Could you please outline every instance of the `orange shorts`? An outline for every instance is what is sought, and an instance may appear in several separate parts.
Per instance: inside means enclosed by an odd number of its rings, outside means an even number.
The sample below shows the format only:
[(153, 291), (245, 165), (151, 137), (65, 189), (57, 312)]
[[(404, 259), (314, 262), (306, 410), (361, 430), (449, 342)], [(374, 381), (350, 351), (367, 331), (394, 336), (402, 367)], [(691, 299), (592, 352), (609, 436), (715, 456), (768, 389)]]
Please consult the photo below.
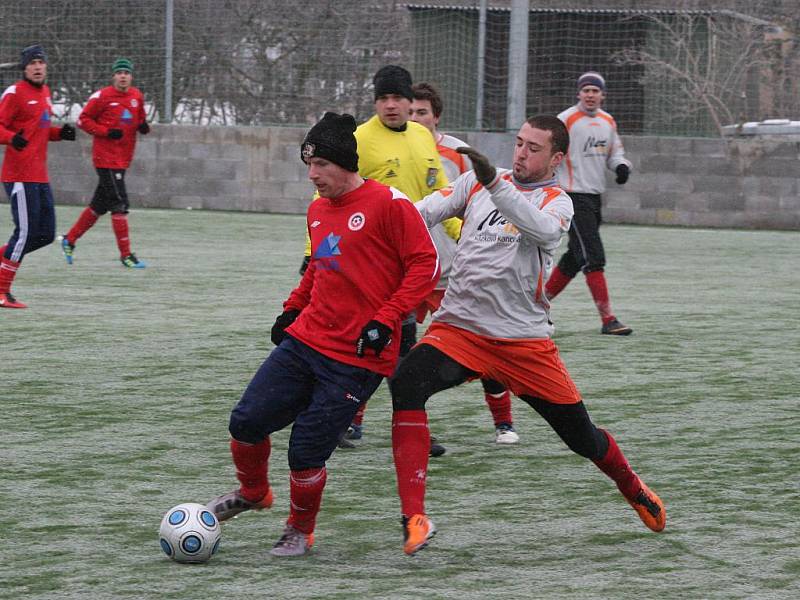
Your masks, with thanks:
[(445, 289), (434, 289), (423, 301), (421, 305), (416, 310), (416, 322), (422, 324), (429, 313), (432, 314), (439, 308), (445, 292)]
[(555, 404), (573, 404), (581, 401), (581, 397), (559, 355), (557, 347), (550, 338), (538, 339), (510, 339), (485, 337), (446, 323), (433, 322), (418, 343), (433, 346), (465, 367), (478, 373), (480, 378), (492, 379), (504, 384), (515, 396), (530, 395)]

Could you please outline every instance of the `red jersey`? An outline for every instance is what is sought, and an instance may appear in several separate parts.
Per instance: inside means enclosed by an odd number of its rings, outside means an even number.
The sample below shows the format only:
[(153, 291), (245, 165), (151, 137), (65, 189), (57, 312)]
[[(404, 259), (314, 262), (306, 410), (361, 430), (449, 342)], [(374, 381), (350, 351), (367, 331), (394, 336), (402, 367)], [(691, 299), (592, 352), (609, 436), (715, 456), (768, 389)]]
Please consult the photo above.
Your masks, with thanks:
[[(20, 80), (6, 89), (0, 98), (0, 142), (9, 146), (5, 152), (1, 178), (3, 182), (17, 182), (48, 183), (47, 158), (47, 142), (60, 140), (60, 127), (51, 126), (52, 104), (48, 85), (36, 86), (24, 80)], [(11, 139), (19, 132), (29, 143), (22, 151), (10, 147)]]
[[(127, 169), (133, 157), (136, 143), (137, 130), (140, 124), (146, 120), (143, 95), (138, 89), (132, 86), (125, 92), (119, 91), (111, 85), (92, 94), (80, 115), (77, 123), (79, 127), (94, 136), (93, 145), (93, 163), (96, 168)], [(122, 138), (115, 140), (107, 137), (110, 129), (120, 129), (123, 133)]]
[[(401, 320), (433, 290), (439, 278), (438, 256), (425, 224), (413, 204), (397, 190), (367, 178), (359, 188), (335, 199), (321, 197), (312, 202), (306, 215), (311, 240), (312, 259), (301, 281), (284, 304), (284, 308), (302, 310), (298, 318), (286, 331), (329, 358), (388, 376), (393, 373), (398, 359), (401, 333)], [(393, 328), (392, 341), (378, 357), (369, 349), (363, 358), (356, 357), (356, 343), (364, 326), (373, 319)]]

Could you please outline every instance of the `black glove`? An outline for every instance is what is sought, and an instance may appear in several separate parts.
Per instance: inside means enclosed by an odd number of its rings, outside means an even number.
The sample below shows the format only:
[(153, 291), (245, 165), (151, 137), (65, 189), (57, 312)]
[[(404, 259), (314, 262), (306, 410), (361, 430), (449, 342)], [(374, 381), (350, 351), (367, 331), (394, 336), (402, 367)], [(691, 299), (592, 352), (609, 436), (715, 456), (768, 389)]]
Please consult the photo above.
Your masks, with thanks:
[(376, 357), (380, 357), (381, 353), (387, 345), (391, 343), (391, 339), (392, 329), (382, 323), (375, 320), (370, 320), (362, 330), (359, 338), (356, 343), (356, 353), (358, 357), (364, 357), (366, 348), (374, 349)]
[(286, 336), (285, 329), (291, 325), (297, 318), (301, 311), (294, 309), (288, 309), (278, 316), (271, 330), (271, 340), (275, 346), (278, 346)]
[(309, 256), (304, 256), (303, 260), (299, 269), (299, 273), (300, 275), (304, 275), (310, 263), (311, 257)]
[(138, 132), (143, 135), (145, 135), (149, 133), (150, 132), (150, 128), (149, 124), (145, 121), (143, 121), (138, 127)]
[(475, 175), (478, 181), (485, 186), (490, 184), (496, 178), (496, 170), (487, 157), (470, 147), (458, 147), (456, 151), (469, 157), (472, 162)]
[(23, 137), (23, 130), (14, 135), (11, 140), (11, 144), (13, 148), (19, 151), (23, 150), (27, 146), (29, 141)]
[(60, 140), (73, 141), (76, 139), (76, 131), (73, 125), (68, 124), (64, 124), (60, 130)]
[(113, 128), (115, 129), (109, 129), (108, 132), (107, 137), (110, 139), (114, 140), (118, 140), (122, 138), (123, 136), (123, 131), (120, 129)]
[(630, 169), (626, 164), (621, 164), (616, 167), (616, 183), (622, 185), (626, 183), (629, 177), (630, 173)]

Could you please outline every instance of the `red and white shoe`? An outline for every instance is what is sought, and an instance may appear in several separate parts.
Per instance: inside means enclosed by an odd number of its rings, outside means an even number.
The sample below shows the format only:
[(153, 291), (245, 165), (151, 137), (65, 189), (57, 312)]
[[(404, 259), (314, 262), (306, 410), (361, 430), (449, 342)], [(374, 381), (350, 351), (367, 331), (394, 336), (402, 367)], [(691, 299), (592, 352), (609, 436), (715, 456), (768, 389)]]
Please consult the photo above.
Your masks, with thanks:
[(13, 308), (22, 309), (27, 308), (27, 305), (17, 300), (9, 291), (5, 293), (0, 293), (0, 307), (5, 308)]
[(223, 522), (235, 517), (242, 512), (250, 510), (261, 510), (271, 508), (274, 500), (272, 489), (270, 487), (264, 497), (260, 500), (256, 502), (250, 501), (244, 498), (239, 489), (217, 497), (207, 503), (206, 507), (214, 513), (219, 522)]

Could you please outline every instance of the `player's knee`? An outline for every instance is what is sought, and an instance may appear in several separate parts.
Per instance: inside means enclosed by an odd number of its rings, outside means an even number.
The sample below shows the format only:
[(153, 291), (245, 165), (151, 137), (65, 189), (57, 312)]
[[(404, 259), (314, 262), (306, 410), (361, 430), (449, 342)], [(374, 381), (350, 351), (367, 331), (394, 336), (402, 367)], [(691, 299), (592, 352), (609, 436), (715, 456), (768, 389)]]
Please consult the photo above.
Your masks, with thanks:
[(481, 379), (481, 382), (484, 392), (488, 394), (499, 394), (505, 391), (505, 386), (499, 382), (489, 379)]
[(604, 272), (605, 261), (599, 261), (588, 264), (583, 267), (583, 273), (598, 272)]
[(254, 444), (263, 440), (265, 436), (255, 424), (244, 407), (240, 403), (235, 407), (231, 413), (229, 424), (229, 434), (235, 439), (242, 442)]
[(322, 456), (319, 451), (315, 450), (304, 444), (290, 444), (288, 451), (288, 460), (289, 468), (294, 471), (316, 468), (321, 468), (325, 466), (326, 461), (329, 456)]
[(404, 376), (399, 370), (395, 377), (389, 381), (389, 385), (392, 397), (392, 405), (394, 411), (403, 410), (423, 410), (428, 397), (421, 382), (416, 378), (412, 376)]

